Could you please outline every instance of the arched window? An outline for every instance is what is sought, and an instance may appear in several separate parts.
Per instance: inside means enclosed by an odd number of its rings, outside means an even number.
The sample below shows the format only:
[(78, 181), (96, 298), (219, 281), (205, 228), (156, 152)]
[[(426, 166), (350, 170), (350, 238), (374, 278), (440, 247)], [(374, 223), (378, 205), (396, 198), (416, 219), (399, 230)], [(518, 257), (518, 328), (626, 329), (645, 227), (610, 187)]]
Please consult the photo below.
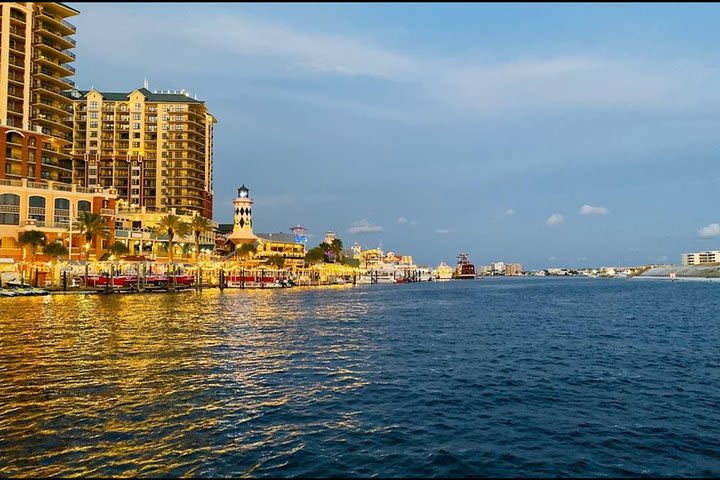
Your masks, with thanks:
[(12, 143), (20, 145), (23, 143), (22, 136), (24, 136), (20, 133), (15, 131), (8, 131), (7, 134), (6, 140), (8, 143)]
[(31, 196), (29, 199), (29, 218), (34, 219), (38, 222), (45, 222), (45, 209), (46, 201), (44, 197), (38, 196)]
[(70, 200), (62, 198), (56, 198), (54, 204), (54, 222), (57, 224), (69, 224), (70, 220)]
[(91, 203), (88, 201), (82, 200), (78, 202), (78, 209), (77, 207), (78, 212), (90, 212), (91, 210)]
[(19, 195), (11, 194), (0, 194), (0, 224), (7, 225), (19, 225), (20, 221), (20, 199)]

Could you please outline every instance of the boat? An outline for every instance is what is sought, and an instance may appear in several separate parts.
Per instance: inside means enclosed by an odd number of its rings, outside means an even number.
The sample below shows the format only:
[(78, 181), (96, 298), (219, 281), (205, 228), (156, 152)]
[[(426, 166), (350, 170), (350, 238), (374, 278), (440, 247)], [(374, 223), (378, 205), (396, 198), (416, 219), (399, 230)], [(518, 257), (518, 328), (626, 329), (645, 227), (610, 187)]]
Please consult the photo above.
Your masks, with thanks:
[(474, 264), (470, 263), (467, 253), (462, 253), (458, 255), (458, 261), (453, 277), (459, 279), (475, 279), (475, 268)]
[(285, 278), (280, 278), (272, 276), (240, 275), (231, 275), (225, 275), (226, 284), (226, 288), (286, 288), (289, 284)]

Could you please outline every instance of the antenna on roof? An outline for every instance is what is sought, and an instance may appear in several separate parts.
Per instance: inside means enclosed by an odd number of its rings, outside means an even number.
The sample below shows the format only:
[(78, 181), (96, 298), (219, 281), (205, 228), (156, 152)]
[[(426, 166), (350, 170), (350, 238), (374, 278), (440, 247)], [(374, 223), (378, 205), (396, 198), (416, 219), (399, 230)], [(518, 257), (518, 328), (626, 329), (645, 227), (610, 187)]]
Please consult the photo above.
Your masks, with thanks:
[(149, 84), (147, 78), (146, 79), (145, 77), (143, 86), (145, 89), (149, 89)]

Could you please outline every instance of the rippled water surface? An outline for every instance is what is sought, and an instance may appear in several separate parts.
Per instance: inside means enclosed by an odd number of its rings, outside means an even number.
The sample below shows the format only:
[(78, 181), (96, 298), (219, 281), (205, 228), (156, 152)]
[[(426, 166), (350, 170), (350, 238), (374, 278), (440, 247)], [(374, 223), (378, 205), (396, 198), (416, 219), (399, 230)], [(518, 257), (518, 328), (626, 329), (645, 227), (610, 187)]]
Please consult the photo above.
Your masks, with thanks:
[(622, 475), (720, 475), (720, 285), (642, 280), (511, 278), (478, 281), (263, 291), (239, 291), (115, 296), (81, 295), (0, 299), (0, 475), (281, 476)]

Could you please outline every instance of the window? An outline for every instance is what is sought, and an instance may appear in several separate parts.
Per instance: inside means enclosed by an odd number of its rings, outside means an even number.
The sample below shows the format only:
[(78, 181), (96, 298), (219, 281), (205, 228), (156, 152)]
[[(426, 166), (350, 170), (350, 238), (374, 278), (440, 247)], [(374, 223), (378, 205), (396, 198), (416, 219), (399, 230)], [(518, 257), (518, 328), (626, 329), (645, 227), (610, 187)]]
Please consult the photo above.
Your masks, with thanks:
[(132, 148), (140, 148), (140, 142), (138, 141), (133, 141), (132, 144)]
[(141, 114), (139, 113), (134, 113), (133, 116), (133, 120), (140, 120), (141, 116)]
[(98, 112), (94, 111), (93, 111), (89, 113), (89, 118), (93, 119), (97, 119), (98, 117)]
[(90, 133), (90, 137), (94, 138), (98, 136), (98, 132), (96, 131), (91, 131)]
[(170, 128), (171, 127), (167, 124), (163, 124), (162, 128), (164, 129), (162, 130), (169, 130)]
[(135, 111), (140, 111), (141, 109), (141, 103), (135, 103), (134, 108)]
[(139, 139), (140, 137), (140, 132), (134, 132), (133, 134), (133, 138), (135, 139)]
[(78, 202), (78, 209), (77, 207), (78, 212), (90, 212), (91, 210), (91, 203), (88, 201), (82, 200)]
[(138, 123), (133, 123), (133, 129), (140, 129), (140, 124)]
[(90, 104), (90, 108), (93, 109), (97, 109), (98, 107), (98, 102), (96, 101), (91, 101)]
[(54, 223), (69, 224), (70, 222), (70, 214), (69, 210), (70, 206), (70, 202), (68, 199), (56, 198), (54, 204)]
[(38, 196), (31, 196), (29, 199), (29, 218), (34, 219), (39, 222), (45, 222), (45, 209), (46, 201), (44, 197)]
[(94, 121), (90, 122), (90, 128), (98, 128), (98, 123), (97, 121)]
[(19, 195), (11, 194), (2, 194), (0, 197), (0, 224), (7, 225), (19, 225), (20, 198)]

